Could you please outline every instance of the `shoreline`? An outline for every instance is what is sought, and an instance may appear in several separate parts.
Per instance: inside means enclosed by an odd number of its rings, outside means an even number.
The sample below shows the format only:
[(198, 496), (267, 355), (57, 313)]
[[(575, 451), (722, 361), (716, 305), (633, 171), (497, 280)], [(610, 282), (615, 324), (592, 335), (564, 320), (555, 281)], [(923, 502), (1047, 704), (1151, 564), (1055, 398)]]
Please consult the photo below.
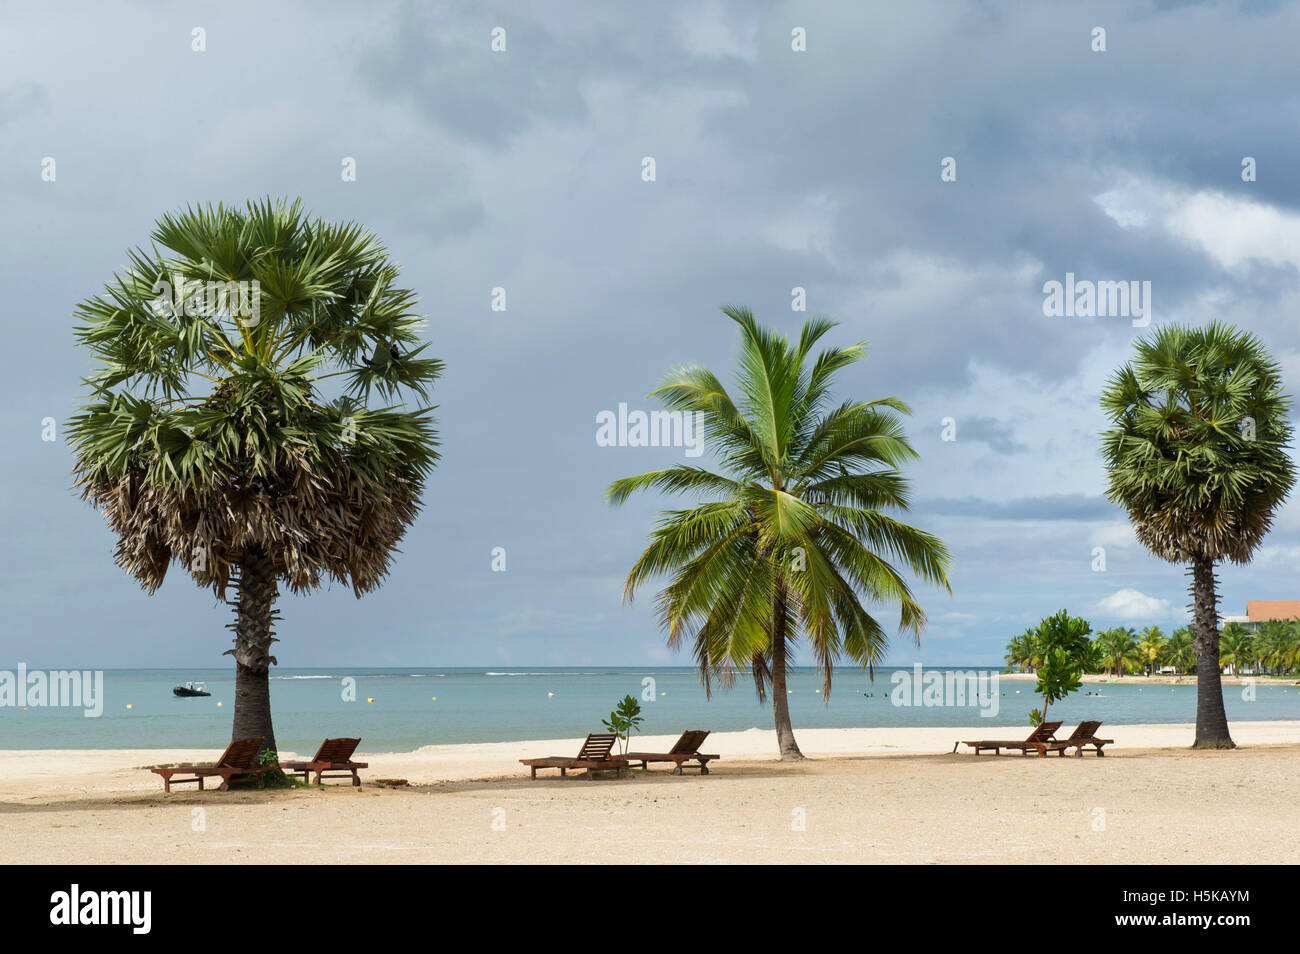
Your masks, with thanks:
[[(161, 788), (157, 777), (145, 770), (149, 766), (215, 761), (221, 749), (139, 748), (135, 749), (78, 749), (0, 750), (0, 800), (55, 795), (65, 791), (136, 793)], [(370, 763), (362, 773), (363, 782), (398, 777), (413, 785), (434, 785), (447, 782), (511, 778), (527, 771), (518, 759), (575, 754), (584, 740), (579, 738), (473, 743), (432, 744), (399, 753), (362, 749), (353, 758)], [(1028, 733), (1028, 727), (976, 725), (967, 727), (812, 728), (795, 731), (801, 749), (809, 761), (950, 755), (955, 741), (968, 739), (1015, 738)], [(1195, 733), (1192, 723), (1103, 725), (1102, 735), (1115, 740), (1106, 754), (1134, 750), (1189, 750)], [(778, 762), (775, 730), (753, 728), (743, 731), (710, 733), (703, 750), (720, 758), (712, 767), (724, 771), (728, 762)], [(1300, 745), (1300, 719), (1233, 723), (1230, 730), (1239, 747)], [(667, 751), (677, 739), (676, 735), (634, 735), (631, 748), (638, 751)], [(283, 760), (310, 758), (311, 752), (281, 751)]]
[[(1136, 675), (1110, 676), (1103, 674), (1085, 674), (1080, 678), (1083, 684), (1136, 685), (1196, 685), (1197, 681), (1196, 673), (1179, 675)], [(1259, 686), (1300, 686), (1300, 679), (1293, 675), (1279, 677), (1268, 675), (1255, 676), (1223, 675), (1220, 680), (1222, 685), (1241, 685), (1252, 682)], [(1037, 675), (1033, 673), (998, 673), (1001, 680), (1037, 682)]]

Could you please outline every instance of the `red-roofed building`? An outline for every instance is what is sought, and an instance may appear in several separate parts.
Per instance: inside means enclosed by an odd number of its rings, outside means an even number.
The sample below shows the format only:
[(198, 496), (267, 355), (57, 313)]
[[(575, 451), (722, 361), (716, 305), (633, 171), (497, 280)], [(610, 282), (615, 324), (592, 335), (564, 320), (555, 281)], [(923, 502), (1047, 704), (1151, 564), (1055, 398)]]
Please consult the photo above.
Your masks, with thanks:
[(1258, 632), (1262, 623), (1274, 620), (1290, 621), (1300, 618), (1300, 600), (1252, 600), (1247, 602), (1247, 614), (1243, 616), (1224, 616), (1221, 621), (1224, 625), (1234, 622), (1239, 623), (1252, 632)]

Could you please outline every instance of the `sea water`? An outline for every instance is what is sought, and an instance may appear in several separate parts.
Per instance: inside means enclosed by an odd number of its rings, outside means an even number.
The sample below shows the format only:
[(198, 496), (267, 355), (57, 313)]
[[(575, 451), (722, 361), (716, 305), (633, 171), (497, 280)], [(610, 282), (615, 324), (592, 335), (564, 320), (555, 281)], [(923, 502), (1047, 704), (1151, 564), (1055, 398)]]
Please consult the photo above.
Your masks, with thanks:
[[(277, 744), (286, 751), (311, 752), (325, 736), (361, 736), (365, 751), (411, 751), (423, 745), (579, 737), (596, 730), (621, 698), (630, 694), (640, 700), (644, 719), (639, 735), (675, 735), (689, 728), (720, 732), (772, 727), (771, 706), (759, 702), (751, 680), (741, 676), (731, 689), (716, 687), (708, 699), (694, 670), (683, 668), (533, 668), (514, 670), (476, 668), (360, 669), (326, 668), (275, 670), (270, 683)], [(86, 719), (80, 709), (0, 707), (0, 749), (219, 748), (230, 738), (233, 709), (234, 671), (224, 670), (106, 670), (102, 714)], [(837, 671), (829, 701), (823, 702), (820, 679), (812, 669), (797, 669), (788, 677), (789, 703), (794, 727), (1027, 726), (1029, 709), (1040, 705), (1031, 681), (999, 679), (996, 717), (984, 718), (979, 705), (902, 706), (891, 703), (893, 668), (879, 668), (872, 683), (864, 672)], [(1139, 685), (1120, 681), (1087, 685), (1049, 710), (1053, 720), (1101, 719), (1107, 724), (1186, 723), (1195, 721), (1196, 685)], [(1259, 682), (1249, 702), (1238, 685), (1223, 687), (1229, 721), (1300, 720), (1300, 685)], [(210, 697), (180, 698), (171, 689), (187, 681), (205, 681)]]

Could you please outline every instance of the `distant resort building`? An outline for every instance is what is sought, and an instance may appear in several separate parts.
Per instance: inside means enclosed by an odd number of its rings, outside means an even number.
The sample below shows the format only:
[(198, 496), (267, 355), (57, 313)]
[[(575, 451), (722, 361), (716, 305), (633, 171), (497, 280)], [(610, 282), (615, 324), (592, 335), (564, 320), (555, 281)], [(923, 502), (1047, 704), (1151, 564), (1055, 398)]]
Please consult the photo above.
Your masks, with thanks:
[(1259, 631), (1263, 623), (1275, 620), (1288, 621), (1300, 619), (1300, 600), (1253, 600), (1247, 602), (1247, 614), (1243, 616), (1221, 616), (1222, 624), (1238, 623), (1252, 633)]

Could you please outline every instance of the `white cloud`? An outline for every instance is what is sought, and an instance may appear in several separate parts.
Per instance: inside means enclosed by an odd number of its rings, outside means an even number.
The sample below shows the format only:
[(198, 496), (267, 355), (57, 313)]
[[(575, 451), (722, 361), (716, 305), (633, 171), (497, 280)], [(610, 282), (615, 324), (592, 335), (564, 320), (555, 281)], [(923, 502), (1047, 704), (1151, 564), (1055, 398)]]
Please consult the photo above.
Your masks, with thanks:
[(1275, 566), (1293, 570), (1300, 566), (1300, 546), (1272, 545), (1264, 545), (1256, 552), (1252, 560), (1252, 565), (1258, 567), (1270, 567)]
[(1095, 196), (1092, 200), (1123, 229), (1144, 227), (1153, 213), (1152, 196), (1137, 181), (1131, 181), (1125, 184)]
[(1094, 197), (1094, 202), (1123, 229), (1153, 227), (1205, 251), (1224, 268), (1232, 270), (1253, 262), (1300, 267), (1300, 215), (1282, 210), (1268, 204), (1211, 190), (1179, 190), (1156, 181), (1130, 178), (1115, 187)]
[(1170, 601), (1148, 596), (1134, 589), (1124, 588), (1102, 599), (1095, 604), (1095, 612), (1107, 617), (1129, 621), (1149, 620), (1170, 618), (1174, 615)]
[(1226, 268), (1233, 269), (1251, 260), (1277, 265), (1300, 266), (1300, 216), (1279, 210), (1271, 206), (1214, 192), (1201, 192), (1183, 199), (1165, 222), (1166, 229), (1175, 235), (1196, 242)]
[(1137, 541), (1131, 524), (1126, 521), (1115, 521), (1100, 526), (1093, 531), (1089, 541), (1092, 546), (1121, 549), (1129, 547)]

